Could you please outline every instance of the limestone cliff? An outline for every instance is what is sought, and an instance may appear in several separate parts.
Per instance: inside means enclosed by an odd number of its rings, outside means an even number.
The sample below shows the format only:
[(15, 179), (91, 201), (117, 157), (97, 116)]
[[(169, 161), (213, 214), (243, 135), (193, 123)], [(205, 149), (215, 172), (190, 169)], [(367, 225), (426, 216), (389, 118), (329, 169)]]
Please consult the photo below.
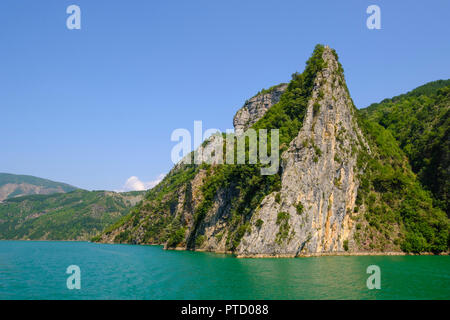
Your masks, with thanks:
[(29, 195), (40, 194), (45, 195), (57, 193), (64, 193), (76, 190), (77, 188), (66, 184), (32, 176), (0, 173), (0, 202), (6, 199)]
[[(124, 219), (104, 232), (100, 239), (104, 242), (122, 242), (140, 244), (164, 244), (166, 248), (223, 252), (232, 252), (241, 257), (293, 256), (342, 252), (407, 251), (441, 251), (447, 249), (448, 233), (448, 222), (441, 211), (433, 208), (431, 198), (424, 192), (407, 163), (406, 158), (390, 134), (380, 127), (361, 118), (350, 97), (336, 52), (327, 46), (317, 46), (303, 73), (293, 75), (292, 81), (261, 92), (246, 102), (234, 117), (235, 128), (239, 135), (248, 129), (280, 129), (281, 166), (276, 174), (265, 176), (260, 173), (261, 164), (230, 165), (215, 162), (208, 164), (177, 164), (161, 183), (149, 192), (144, 200)], [(206, 159), (202, 151), (222, 151), (221, 140), (213, 136), (196, 151), (202, 160)]]
[(316, 77), (312, 96), (308, 104), (308, 109), (302, 128), (287, 150), (282, 156), (282, 187), (279, 193), (272, 193), (263, 200), (257, 213), (253, 215), (251, 224), (255, 224), (259, 219), (263, 222), (259, 228), (255, 228), (255, 232), (247, 233), (243, 238), (237, 250), (239, 255), (297, 255), (301, 253), (313, 253), (343, 251), (343, 241), (348, 240), (354, 225), (352, 218), (359, 183), (357, 178), (356, 153), (351, 153), (352, 148), (360, 148), (357, 144), (358, 138), (367, 145), (353, 117), (355, 111), (348, 93), (342, 84), (344, 80), (338, 71), (339, 66), (335, 56), (329, 48), (325, 48), (323, 58), (327, 66)]

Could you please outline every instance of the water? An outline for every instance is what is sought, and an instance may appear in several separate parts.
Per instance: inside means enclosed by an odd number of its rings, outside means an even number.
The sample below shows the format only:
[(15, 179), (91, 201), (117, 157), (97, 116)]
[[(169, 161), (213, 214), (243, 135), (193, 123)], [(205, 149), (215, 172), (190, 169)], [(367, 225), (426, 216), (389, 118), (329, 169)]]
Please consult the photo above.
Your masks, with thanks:
[[(384, 256), (326, 257), (283, 259), (237, 259), (231, 256), (208, 253), (176, 251), (166, 251), (158, 246), (108, 245), (83, 242), (42, 242), (0, 241), (0, 299), (450, 299), (450, 256)], [(66, 284), (66, 268), (70, 265), (78, 265), (81, 270), (81, 290), (68, 290)], [(366, 269), (369, 265), (378, 265), (381, 269), (381, 290), (369, 290), (366, 285), (367, 278)]]

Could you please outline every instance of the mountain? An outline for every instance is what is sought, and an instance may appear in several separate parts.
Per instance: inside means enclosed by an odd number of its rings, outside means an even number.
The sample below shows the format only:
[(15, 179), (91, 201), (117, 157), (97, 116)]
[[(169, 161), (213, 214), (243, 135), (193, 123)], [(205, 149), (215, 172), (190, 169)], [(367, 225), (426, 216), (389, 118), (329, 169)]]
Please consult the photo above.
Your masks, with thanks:
[(118, 193), (106, 191), (91, 191), (77, 190), (68, 193), (45, 195), (33, 195), (8, 199), (0, 204), (0, 239), (50, 240), (88, 240), (96, 235), (106, 227), (114, 223), (127, 213), (135, 205), (143, 198), (145, 192), (136, 192)]
[[(166, 248), (220, 252), (231, 252), (241, 257), (254, 257), (318, 255), (341, 252), (440, 252), (448, 250), (449, 222), (444, 212), (434, 205), (430, 193), (425, 190), (411, 169), (408, 159), (389, 130), (367, 118), (355, 108), (346, 85), (342, 67), (334, 50), (326, 46), (317, 45), (303, 73), (293, 73), (291, 81), (262, 91), (246, 102), (234, 117), (238, 141), (251, 136), (251, 130), (279, 129), (279, 149), (272, 140), (266, 145), (260, 143), (260, 151), (270, 146), (273, 155), (279, 150), (279, 168), (273, 174), (265, 175), (263, 170), (269, 169), (261, 155), (255, 165), (250, 163), (251, 148), (246, 148), (246, 164), (223, 164), (223, 159), (235, 157), (236, 145), (223, 145), (222, 136), (214, 135), (185, 159), (200, 159), (204, 163), (192, 164), (182, 161), (174, 167), (161, 183), (147, 193), (144, 200), (112, 227), (108, 228), (97, 240), (103, 242), (146, 244), (164, 244)], [(217, 160), (211, 162), (205, 161), (210, 156)], [(276, 139), (276, 133), (269, 133), (272, 139)]]
[(35, 194), (42, 194), (63, 193), (73, 191), (78, 189), (70, 185), (66, 184), (26, 175), (17, 175), (4, 173), (0, 173), (0, 202), (6, 199), (11, 198)]
[(414, 171), (423, 185), (432, 192), (436, 200), (436, 204), (450, 215), (450, 90), (450, 80), (438, 80), (419, 87), (407, 93), (371, 105), (361, 111), (365, 116), (381, 125), (390, 131), (393, 136), (399, 141), (400, 146), (407, 156)]

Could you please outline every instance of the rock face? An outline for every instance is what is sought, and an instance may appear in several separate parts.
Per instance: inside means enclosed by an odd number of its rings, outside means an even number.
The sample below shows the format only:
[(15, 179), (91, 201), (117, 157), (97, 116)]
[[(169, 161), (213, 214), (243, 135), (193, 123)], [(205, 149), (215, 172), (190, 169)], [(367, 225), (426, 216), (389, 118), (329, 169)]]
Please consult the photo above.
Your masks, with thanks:
[(262, 92), (247, 100), (243, 107), (239, 109), (234, 117), (233, 122), (236, 132), (246, 130), (263, 117), (267, 110), (279, 101), (281, 96), (285, 91), (287, 87), (287, 84), (280, 84)]
[(282, 188), (279, 194), (271, 194), (264, 199), (257, 214), (251, 218), (254, 225), (259, 218), (263, 222), (260, 228), (244, 236), (237, 250), (240, 256), (283, 255), (295, 256), (301, 254), (344, 251), (343, 242), (348, 240), (353, 227), (351, 216), (354, 211), (356, 197), (359, 183), (356, 177), (356, 154), (350, 150), (356, 147), (355, 141), (364, 139), (353, 118), (354, 112), (350, 96), (341, 84), (345, 80), (337, 73), (338, 63), (329, 48), (325, 48), (323, 56), (327, 66), (316, 78), (314, 90), (302, 128), (298, 135), (291, 143), (289, 148), (282, 156)]

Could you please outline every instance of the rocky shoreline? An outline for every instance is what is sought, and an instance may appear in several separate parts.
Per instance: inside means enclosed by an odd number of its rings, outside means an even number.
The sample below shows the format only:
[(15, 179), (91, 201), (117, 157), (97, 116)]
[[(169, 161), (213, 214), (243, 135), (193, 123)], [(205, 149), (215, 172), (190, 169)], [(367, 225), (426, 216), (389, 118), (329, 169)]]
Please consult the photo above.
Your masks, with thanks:
[(313, 253), (294, 255), (296, 254), (265, 254), (241, 255), (235, 253), (230, 251), (224, 251), (222, 250), (214, 251), (203, 249), (187, 250), (183, 247), (178, 247), (174, 248), (164, 248), (164, 250), (181, 251), (210, 252), (208, 253), (223, 254), (233, 255), (239, 259), (247, 259), (245, 258), (253, 259), (276, 258), (307, 258), (312, 257), (335, 256), (424, 256), (435, 255), (446, 256), (450, 254), (450, 252), (442, 252), (437, 254), (430, 252), (415, 253), (397, 252), (327, 252)]

